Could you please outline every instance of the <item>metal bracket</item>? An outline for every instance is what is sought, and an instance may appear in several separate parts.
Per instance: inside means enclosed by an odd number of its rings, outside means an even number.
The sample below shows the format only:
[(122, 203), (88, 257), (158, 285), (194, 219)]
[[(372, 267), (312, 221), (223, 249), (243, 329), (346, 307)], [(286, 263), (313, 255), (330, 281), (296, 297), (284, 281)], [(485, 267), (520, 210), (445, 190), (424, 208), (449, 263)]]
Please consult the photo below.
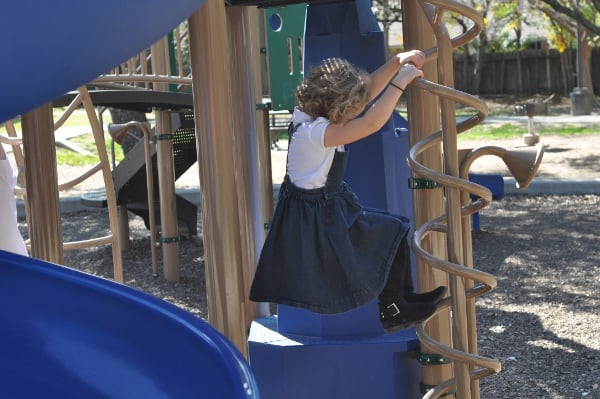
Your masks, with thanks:
[[(425, 394), (430, 390), (434, 388), (435, 388), (436, 385), (425, 384), (421, 382), (420, 385), (420, 390), (421, 394)], [(450, 390), (445, 393), (442, 395), (440, 396), (452, 396), (456, 394), (456, 390), (454, 389), (455, 390)]]
[(162, 244), (174, 243), (179, 242), (180, 238), (179, 236), (166, 237), (160, 236), (157, 241)]
[(451, 359), (445, 358), (441, 355), (437, 354), (425, 353), (419, 352), (417, 355), (417, 359), (421, 364), (425, 366), (429, 366), (452, 363), (454, 361)]
[(428, 179), (422, 178), (409, 178), (408, 181), (408, 187), (411, 189), (429, 189), (440, 188), (444, 186), (442, 184)]
[(271, 103), (256, 103), (255, 106), (256, 110), (270, 110), (271, 108)]
[(155, 143), (160, 140), (173, 140), (174, 135), (172, 133), (168, 133), (166, 134), (157, 134), (152, 136), (152, 142)]

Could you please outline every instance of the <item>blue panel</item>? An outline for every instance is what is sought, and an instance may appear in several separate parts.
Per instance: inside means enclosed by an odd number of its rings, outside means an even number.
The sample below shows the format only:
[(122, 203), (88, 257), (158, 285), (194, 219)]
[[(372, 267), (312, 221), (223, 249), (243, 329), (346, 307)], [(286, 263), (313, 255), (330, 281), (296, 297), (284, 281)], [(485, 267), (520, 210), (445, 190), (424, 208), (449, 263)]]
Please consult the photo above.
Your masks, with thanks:
[(338, 338), (324, 338), (290, 334), (282, 334), (277, 331), (277, 316), (255, 320), (250, 328), (249, 346), (250, 364), (259, 386), (262, 399), (306, 399), (403, 398), (419, 398), (420, 371), (417, 361), (409, 352), (418, 350), (418, 342), (411, 329), (388, 335), (382, 335), (368, 339)]
[(188, 313), (161, 300), (125, 286), (49, 263), (0, 251), (0, 328), (0, 389), (2, 397), (95, 398), (193, 398), (205, 397), (228, 399), (234, 398), (245, 399), (258, 397), (258, 390), (253, 376), (244, 359), (234, 346), (212, 327)]
[(136, 54), (165, 35), (179, 23), (183, 21), (202, 5), (205, 0), (179, 0), (175, 2), (159, 0), (106, 0), (94, 3), (79, 0), (39, 1), (3, 1), (0, 16), (0, 50), (3, 61), (0, 66), (0, 122), (28, 111), (38, 106), (51, 101), (68, 91), (82, 85)]
[(469, 173), (469, 179), (470, 181), (481, 185), (487, 188), (491, 191), (493, 200), (501, 200), (504, 196), (504, 180), (502, 176), (498, 174), (481, 174)]
[[(481, 185), (487, 188), (491, 191), (493, 200), (501, 200), (504, 196), (504, 180), (502, 176), (498, 174), (481, 174), (469, 173), (469, 180), (473, 182)], [(472, 230), (480, 230), (480, 217), (479, 212), (476, 212), (471, 215), (472, 219)], [(475, 196), (471, 196), (472, 200), (476, 198)]]
[(388, 204), (388, 210), (392, 213), (405, 216), (411, 219), (413, 214), (412, 196), (412, 192), (408, 185), (408, 180), (412, 174), (407, 163), (407, 156), (410, 149), (408, 126), (407, 120), (402, 117), (398, 112), (394, 112), (392, 117), (393, 129), (386, 130), (383, 134), (383, 158), (385, 166), (385, 174)]
[(324, 315), (315, 313), (304, 309), (280, 305), (278, 306), (279, 324), (279, 332), (285, 334), (293, 334), (310, 336), (329, 337), (353, 337), (378, 336), (383, 334), (383, 330), (378, 317), (379, 312), (377, 303), (376, 301), (353, 310), (344, 313), (332, 315)]
[[(309, 5), (307, 11), (305, 38), (305, 71), (309, 71), (311, 67), (318, 64), (324, 59), (330, 57), (341, 57), (370, 72), (375, 70), (386, 61), (386, 55), (383, 34), (377, 27), (376, 21), (370, 9), (370, 2), (360, 0), (355, 2)], [(364, 206), (383, 209), (387, 208), (382, 139), (382, 133), (393, 128), (390, 122), (379, 132), (349, 146), (350, 152), (347, 168), (346, 179)]]

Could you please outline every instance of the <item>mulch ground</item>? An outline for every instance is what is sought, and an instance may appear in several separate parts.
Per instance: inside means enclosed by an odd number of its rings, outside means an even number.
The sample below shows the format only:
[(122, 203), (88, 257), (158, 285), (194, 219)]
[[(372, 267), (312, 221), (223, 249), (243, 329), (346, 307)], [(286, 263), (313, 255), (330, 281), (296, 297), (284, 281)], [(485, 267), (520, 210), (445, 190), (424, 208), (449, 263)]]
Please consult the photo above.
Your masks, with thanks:
[[(481, 398), (600, 398), (600, 325), (598, 288), (600, 284), (600, 239), (598, 235), (600, 196), (508, 196), (481, 211), (481, 229), (473, 233), (475, 267), (496, 276), (499, 284), (494, 291), (477, 299), (478, 343), (480, 354), (501, 360), (503, 371), (481, 381)], [(153, 278), (150, 264), (148, 232), (140, 218), (131, 216), (131, 246), (123, 257), (125, 283), (170, 302), (205, 320), (207, 315), (201, 224), (197, 236), (183, 236), (180, 245), (181, 282), (169, 283), (160, 276)], [(108, 232), (108, 217), (104, 210), (92, 210), (63, 216), (63, 233), (66, 240)], [(112, 278), (112, 261), (110, 247), (65, 252), (65, 265), (103, 277)]]

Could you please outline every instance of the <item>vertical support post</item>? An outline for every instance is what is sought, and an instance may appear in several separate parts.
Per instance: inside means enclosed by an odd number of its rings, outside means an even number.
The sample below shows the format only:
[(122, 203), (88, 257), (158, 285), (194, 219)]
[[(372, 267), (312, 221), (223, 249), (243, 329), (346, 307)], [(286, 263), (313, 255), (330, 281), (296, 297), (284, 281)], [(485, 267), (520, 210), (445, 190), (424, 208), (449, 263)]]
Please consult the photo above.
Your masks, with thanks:
[(155, 110), (156, 126), (156, 145), (158, 172), (159, 195), (161, 222), (161, 235), (160, 239), (163, 256), (163, 268), (164, 276), (166, 280), (175, 282), (180, 280), (179, 255), (179, 245), (178, 241), (179, 237), (174, 183), (175, 177), (173, 155), (173, 149), (170, 111)]
[(144, 123), (143, 129), (144, 139), (144, 150), (146, 169), (147, 201), (148, 201), (149, 223), (151, 237), (150, 238), (151, 252), (152, 270), (153, 276), (158, 276), (157, 238), (156, 215), (154, 203), (154, 180), (152, 162), (150, 140), (151, 142), (151, 131), (149, 123)]
[(236, 179), (236, 170), (235, 141), (243, 132), (237, 131), (240, 127), (233, 122), (231, 104), (235, 104), (232, 86), (233, 64), (246, 62), (246, 59), (234, 60), (231, 55), (230, 28), (223, 0), (207, 0), (201, 8), (188, 19), (190, 38), (190, 57), (193, 79), (194, 109), (201, 189), (202, 220), (204, 231), (205, 264), (209, 317), (210, 322), (234, 343), (243, 354), (247, 356), (247, 328), (253, 316), (247, 309), (247, 284), (243, 269), (249, 266), (243, 255), (241, 235), (247, 233), (240, 224), (238, 192), (239, 188)]
[[(478, 354), (477, 332), (476, 307), (475, 298), (466, 299), (466, 305), (467, 313), (466, 315), (468, 343), (468, 352), (474, 354)], [(474, 268), (472, 242), (472, 228), (471, 215), (467, 215), (462, 218), (463, 246), (464, 266)], [(480, 398), (480, 391), (479, 380), (473, 380), (471, 383), (471, 394), (473, 398)], [(469, 204), (471, 200), (469, 192), (465, 191), (461, 191), (461, 205), (465, 206)], [(474, 280), (466, 280), (465, 289), (470, 289), (474, 287)], [(459, 177), (468, 180), (468, 169), (465, 174)]]
[(25, 164), (27, 201), (30, 226), (29, 230), (31, 246), (31, 257), (55, 263), (62, 264), (64, 259), (63, 248), (62, 227), (60, 221), (60, 208), (58, 188), (58, 180), (52, 110), (51, 104), (45, 104), (27, 113), (22, 116), (23, 144), (25, 154), (24, 158)]
[[(264, 225), (272, 213), (273, 199), (273, 192), (270, 155), (271, 146), (268, 121), (263, 117), (260, 69), (260, 37), (257, 28), (263, 12), (256, 7), (228, 7), (226, 11), (230, 29), (232, 65), (232, 90), (238, 100), (234, 105), (232, 112), (236, 132), (234, 152), (236, 164), (236, 175), (238, 191), (238, 204), (242, 251), (242, 268), (245, 299), (247, 297), (261, 250), (266, 234)], [(247, 314), (257, 313), (263, 316), (268, 315), (268, 304), (253, 304), (246, 299), (245, 306)], [(248, 322), (256, 316), (252, 315)]]
[[(447, 232), (447, 242), (448, 260), (456, 264), (464, 265), (461, 206), (460, 189), (446, 186), (446, 210), (448, 231)], [(463, 352), (468, 352), (468, 346), (469, 338), (467, 334), (467, 307), (465, 291), (466, 285), (464, 277), (450, 274), (450, 294), (452, 298), (452, 328), (453, 348)], [(443, 134), (444, 173), (449, 176), (459, 177), (460, 173), (459, 167), (457, 145), (456, 117), (454, 100), (442, 97), (440, 101), (441, 105), (441, 115)], [(440, 26), (440, 34), (438, 40), (443, 39), (445, 43), (438, 43), (438, 67), (441, 79), (439, 83), (446, 86), (454, 87), (454, 82), (452, 66), (452, 47), (446, 30)], [(454, 370), (457, 388), (456, 395), (460, 398), (471, 398), (470, 377), (468, 363), (455, 361)]]
[(130, 247), (130, 233), (129, 226), (128, 211), (125, 205), (119, 205), (118, 208), (119, 237), (120, 241), (120, 245), (122, 252), (127, 252)]
[[(439, 105), (436, 97), (424, 91), (408, 88), (408, 115), (410, 142), (413, 145), (430, 134), (440, 129), (439, 116)], [(403, 6), (404, 20), (412, 22), (403, 25), (405, 45), (405, 49), (427, 49), (435, 46), (434, 36), (424, 15), (417, 1), (404, 1)], [(414, 224), (417, 229), (426, 222), (438, 216), (444, 212), (443, 201), (443, 189), (432, 189), (414, 190), (413, 198), (414, 210)], [(444, 272), (427, 268), (422, 261), (417, 260), (417, 275), (419, 290), (429, 290), (439, 285), (448, 285), (448, 276)], [(451, 347), (450, 319), (449, 311), (445, 311), (427, 324), (427, 334), (438, 342)], [(423, 367), (423, 382), (424, 386), (434, 386), (452, 377), (452, 367), (449, 363)], [(425, 249), (434, 256), (441, 259), (446, 259), (446, 247), (444, 237), (441, 233), (432, 233), (423, 244)], [(441, 149), (434, 147), (422, 154), (420, 162), (433, 169), (441, 171), (442, 167)], [(424, 70), (426, 79), (436, 83), (438, 79), (437, 66), (433, 63), (426, 63)]]
[[(163, 257), (163, 272), (166, 280), (175, 282), (180, 280), (179, 260), (178, 225), (174, 183), (175, 179), (170, 111), (155, 108), (156, 129), (156, 145), (161, 224), (161, 242)], [(151, 46), (153, 74), (169, 74), (168, 53), (168, 41), (164, 38)], [(168, 90), (168, 83), (155, 83), (153, 86), (154, 90)]]

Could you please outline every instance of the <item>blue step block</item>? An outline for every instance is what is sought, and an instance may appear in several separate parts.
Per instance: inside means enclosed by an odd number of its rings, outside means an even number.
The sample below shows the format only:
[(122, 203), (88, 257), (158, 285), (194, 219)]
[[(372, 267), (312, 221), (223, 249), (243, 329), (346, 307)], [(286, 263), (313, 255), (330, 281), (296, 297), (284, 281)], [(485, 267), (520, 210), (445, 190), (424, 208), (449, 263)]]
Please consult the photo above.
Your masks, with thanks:
[(257, 382), (262, 399), (353, 399), (390, 398), (399, 399), (420, 398), (419, 385), (421, 378), (420, 366), (414, 356), (419, 346), (413, 329), (405, 330), (389, 335), (382, 334), (369, 337), (320, 337), (282, 333), (278, 331), (278, 315), (255, 320), (252, 324), (248, 342), (250, 366)]
[(378, 315), (378, 306), (376, 302), (371, 303), (348, 312), (337, 314), (328, 315), (324, 314), (318, 314), (304, 309), (281, 305), (278, 306), (278, 331), (283, 334), (288, 334), (308, 336), (316, 336), (324, 338), (360, 336), (376, 336), (384, 333), (380, 323), (376, 315)]
[(379, 322), (377, 302), (375, 301), (344, 314), (324, 315), (297, 308), (279, 305), (278, 315), (255, 320), (252, 324), (248, 343), (251, 368), (256, 378), (263, 399), (298, 398), (322, 399), (401, 398), (419, 398), (420, 366), (413, 355), (420, 347), (413, 328), (385, 335)]
[[(504, 180), (502, 176), (497, 174), (476, 174), (472, 173), (468, 175), (470, 181), (481, 185), (489, 189), (492, 193), (492, 200), (501, 200), (504, 196)], [(479, 213), (477, 212), (472, 214), (472, 230), (480, 230), (480, 222)]]

